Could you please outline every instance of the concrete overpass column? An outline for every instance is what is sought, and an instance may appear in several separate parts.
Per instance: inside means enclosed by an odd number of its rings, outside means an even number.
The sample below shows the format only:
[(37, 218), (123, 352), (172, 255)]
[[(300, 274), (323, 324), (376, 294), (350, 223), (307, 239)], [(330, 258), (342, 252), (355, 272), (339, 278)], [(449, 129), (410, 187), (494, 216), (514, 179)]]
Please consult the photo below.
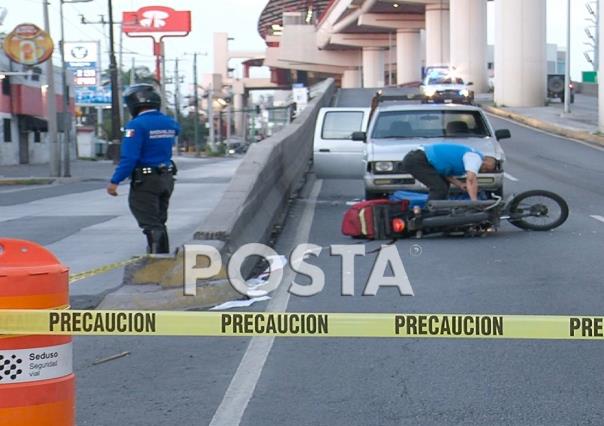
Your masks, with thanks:
[(363, 78), (363, 88), (380, 88), (384, 87), (385, 70), (384, 63), (384, 49), (379, 47), (363, 47), (362, 52)]
[(341, 88), (362, 88), (361, 73), (359, 70), (344, 70), (342, 77)]
[(473, 90), (477, 93), (484, 93), (488, 91), (486, 51), (487, 53), (487, 0), (450, 0), (450, 57), (451, 63), (464, 80), (474, 82)]
[(544, 106), (546, 92), (546, 0), (495, 0), (495, 44), (494, 49), (495, 85), (494, 98), (496, 104), (515, 107), (521, 107)]
[(234, 120), (235, 136), (243, 137), (244, 126), (243, 125), (243, 119), (244, 115), (242, 109), (244, 108), (243, 95), (242, 93), (235, 93), (233, 96), (233, 109), (235, 110), (234, 115)]
[(396, 51), (397, 85), (421, 80), (421, 56), (420, 49), (421, 47), (420, 30), (402, 30), (397, 30), (396, 39)]
[(426, 7), (425, 19), (426, 25), (426, 66), (442, 64), (449, 64), (450, 60), (450, 42), (449, 19), (449, 4), (428, 4)]

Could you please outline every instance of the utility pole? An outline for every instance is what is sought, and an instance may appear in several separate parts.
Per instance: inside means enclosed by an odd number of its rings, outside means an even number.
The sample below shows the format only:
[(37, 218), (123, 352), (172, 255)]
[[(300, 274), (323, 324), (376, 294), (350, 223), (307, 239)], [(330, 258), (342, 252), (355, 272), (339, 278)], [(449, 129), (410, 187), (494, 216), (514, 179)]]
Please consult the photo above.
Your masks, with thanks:
[[(174, 98), (175, 118), (179, 126), (181, 122), (180, 117), (180, 89), (179, 91), (180, 86), (179, 65), (179, 59), (177, 58), (175, 59), (174, 82)], [(179, 143), (177, 143), (177, 153), (180, 153)], [(179, 140), (176, 141), (180, 142)]]
[(570, 85), (571, 81), (570, 76), (570, 60), (571, 56), (570, 53), (571, 47), (570, 43), (571, 39), (571, 0), (567, 0), (567, 22), (566, 43), (567, 47), (566, 50), (565, 73), (564, 101), (564, 113), (567, 114), (571, 112), (570, 106), (571, 96)]
[[(597, 46), (599, 54), (598, 71), (598, 122), (599, 131), (604, 133), (604, 78), (602, 78), (602, 74), (604, 74), (604, 67), (599, 66), (604, 58), (604, 40), (601, 38), (604, 38), (604, 31), (598, 31), (598, 42)], [(602, 17), (604, 12), (604, 1), (599, 0), (598, 4), (597, 13), (599, 17)], [(599, 22), (603, 22), (600, 18)]]
[(60, 15), (61, 37), (60, 48), (62, 68), (62, 79), (63, 101), (62, 105), (63, 113), (62, 117), (63, 121), (63, 177), (71, 177), (70, 168), (70, 151), (71, 129), (71, 119), (69, 111), (69, 90), (67, 82), (67, 74), (65, 59), (65, 50), (64, 19), (63, 10), (64, 0), (60, 0)]
[(160, 43), (161, 59), (160, 63), (161, 73), (159, 84), (160, 84), (160, 91), (162, 102), (161, 110), (164, 114), (166, 111), (167, 102), (166, 93), (166, 60), (164, 54), (164, 45), (163, 41)]
[(192, 55), (194, 56), (193, 65), (193, 75), (194, 95), (194, 114), (195, 112), (194, 121), (194, 142), (197, 153), (199, 153), (200, 149), (199, 136), (199, 106), (198, 91), (197, 68), (197, 51)]
[(135, 63), (135, 59), (134, 55), (131, 59), (130, 79), (130, 85), (136, 84), (136, 78)]
[(214, 128), (213, 105), (213, 90), (211, 82), (207, 92), (208, 112), (208, 132), (209, 130), (208, 139), (208, 145), (211, 151), (215, 151), (214, 140)]
[[(48, 132), (47, 136), (48, 140), (49, 150), (50, 175), (53, 177), (57, 177), (61, 176), (60, 152), (59, 145), (57, 138), (57, 119), (55, 99), (54, 72), (52, 56), (46, 61), (47, 87), (47, 104), (48, 126)], [(50, 31), (48, 8), (49, 2), (46, 0), (44, 2), (44, 19), (45, 31), (49, 33)]]
[(195, 116), (194, 125), (194, 140), (196, 152), (199, 154), (201, 147), (200, 135), (199, 128), (199, 100), (198, 87), (197, 59), (198, 55), (206, 56), (207, 53), (194, 52), (192, 53), (185, 53), (185, 55), (193, 55), (193, 83), (194, 91), (193, 95)]
[(112, 133), (111, 137), (112, 141), (112, 151), (110, 156), (114, 163), (118, 164), (120, 155), (121, 125), (120, 114), (119, 110), (120, 106), (119, 97), (119, 90), (116, 59), (115, 55), (114, 42), (113, 15), (112, 0), (108, 0), (109, 29), (110, 49), (110, 69), (112, 92), (112, 100), (111, 104), (112, 108)]
[(119, 51), (118, 76), (118, 92), (121, 96), (118, 96), (119, 107), (120, 117), (120, 122), (123, 123), (124, 121), (124, 115), (123, 100), (121, 94), (123, 91), (123, 78), (122, 74), (123, 66), (123, 31), (122, 27), (123, 23), (120, 22)]
[(63, 161), (64, 165), (63, 174), (64, 177), (70, 177), (70, 151), (72, 123), (72, 119), (69, 110), (69, 87), (67, 83), (67, 72), (68, 72), (65, 61), (65, 49), (64, 18), (63, 7), (65, 3), (83, 3), (93, 1), (91, 0), (60, 0), (60, 15), (61, 37), (60, 47), (62, 70), (63, 110)]
[[(113, 20), (113, 15), (112, 0), (108, 0), (108, 21), (105, 21), (104, 15), (100, 15), (101, 19), (95, 22), (87, 21), (83, 15), (80, 15), (82, 24), (109, 24), (110, 63), (109, 68), (112, 94), (111, 99), (111, 112), (112, 128), (110, 137), (110, 141), (107, 154), (109, 158), (113, 160), (116, 165), (119, 161), (120, 156), (121, 134), (121, 125), (123, 113), (122, 108), (120, 86), (120, 79), (118, 76), (118, 67), (115, 54), (114, 29), (114, 24), (123, 24)], [(122, 48), (120, 41), (120, 53)], [(120, 61), (120, 73), (121, 71), (121, 59)]]

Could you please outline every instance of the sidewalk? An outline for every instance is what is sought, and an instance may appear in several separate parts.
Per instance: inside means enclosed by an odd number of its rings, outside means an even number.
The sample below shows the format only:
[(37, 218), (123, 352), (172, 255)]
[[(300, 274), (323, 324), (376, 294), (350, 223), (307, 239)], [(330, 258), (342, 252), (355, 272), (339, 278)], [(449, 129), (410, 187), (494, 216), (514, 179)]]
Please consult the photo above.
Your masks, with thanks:
[[(25, 164), (4, 166), (0, 166), (0, 185), (5, 184), (16, 184), (23, 183), (28, 184), (67, 183), (71, 182), (101, 180), (107, 182), (116, 167), (111, 160), (99, 160), (95, 161), (79, 160), (71, 160), (70, 165), (71, 177), (67, 178), (61, 177), (50, 177), (50, 168), (48, 164)], [(180, 166), (186, 169), (191, 163), (196, 157), (182, 155), (173, 157), (176, 163), (182, 163)]]
[(511, 119), (538, 129), (569, 138), (600, 145), (604, 145), (604, 136), (598, 133), (598, 116), (597, 97), (575, 94), (575, 101), (571, 106), (571, 112), (565, 115), (563, 111), (563, 104), (557, 99), (551, 100), (548, 106), (538, 107), (502, 107), (494, 105), (492, 94), (477, 96), (477, 102), (482, 106), (484, 110), (495, 115)]
[[(128, 206), (129, 184), (119, 185), (118, 197), (107, 196), (105, 186), (115, 166), (109, 161), (73, 161), (73, 181), (58, 182), (51, 185), (0, 185), (0, 236), (35, 241), (47, 247), (74, 273), (79, 273), (131, 258), (145, 253), (146, 241), (130, 212)], [(170, 205), (168, 225), (172, 249), (190, 240), (194, 232), (218, 202), (240, 163), (240, 157), (230, 158), (193, 158), (181, 156), (175, 158), (179, 170), (173, 196)], [(105, 295), (121, 285), (123, 267), (114, 270), (89, 277), (71, 285), (72, 306), (87, 308), (96, 306)], [(0, 168), (0, 174), (10, 177), (25, 178), (48, 175), (46, 165), (24, 165)]]

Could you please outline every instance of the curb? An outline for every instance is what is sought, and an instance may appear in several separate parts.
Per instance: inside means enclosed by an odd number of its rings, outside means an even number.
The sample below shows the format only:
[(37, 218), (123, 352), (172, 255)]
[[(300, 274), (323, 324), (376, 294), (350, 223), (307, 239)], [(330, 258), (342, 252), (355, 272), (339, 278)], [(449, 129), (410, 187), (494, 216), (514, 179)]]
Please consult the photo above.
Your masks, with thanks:
[(43, 178), (25, 177), (23, 178), (0, 178), (0, 185), (45, 185), (54, 183), (58, 178)]
[(196, 295), (192, 296), (185, 296), (182, 288), (165, 288), (157, 284), (139, 285), (126, 285), (113, 292), (106, 295), (96, 309), (121, 310), (173, 310), (206, 309), (230, 300), (242, 299), (246, 297), (234, 290), (227, 280), (213, 280), (198, 285)]
[(43, 185), (60, 184), (73, 183), (87, 181), (98, 180), (105, 181), (105, 179), (97, 178), (65, 177), (0, 177), (0, 185)]
[(553, 134), (567, 138), (581, 141), (600, 146), (604, 146), (604, 136), (596, 135), (587, 131), (575, 130), (559, 126), (533, 118), (529, 117), (497, 107), (489, 105), (479, 105), (482, 109), (489, 113), (521, 123), (540, 130), (546, 131)]

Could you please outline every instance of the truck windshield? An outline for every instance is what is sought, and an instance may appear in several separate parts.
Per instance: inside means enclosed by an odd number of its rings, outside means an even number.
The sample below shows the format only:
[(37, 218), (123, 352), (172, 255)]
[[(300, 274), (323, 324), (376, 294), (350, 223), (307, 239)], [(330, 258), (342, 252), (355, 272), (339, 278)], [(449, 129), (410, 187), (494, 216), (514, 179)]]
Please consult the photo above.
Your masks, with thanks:
[(384, 111), (379, 113), (372, 131), (371, 137), (375, 139), (402, 138), (434, 138), (449, 137), (453, 138), (484, 137), (490, 136), (488, 128), (482, 116), (479, 111), (427, 110), (420, 111)]

